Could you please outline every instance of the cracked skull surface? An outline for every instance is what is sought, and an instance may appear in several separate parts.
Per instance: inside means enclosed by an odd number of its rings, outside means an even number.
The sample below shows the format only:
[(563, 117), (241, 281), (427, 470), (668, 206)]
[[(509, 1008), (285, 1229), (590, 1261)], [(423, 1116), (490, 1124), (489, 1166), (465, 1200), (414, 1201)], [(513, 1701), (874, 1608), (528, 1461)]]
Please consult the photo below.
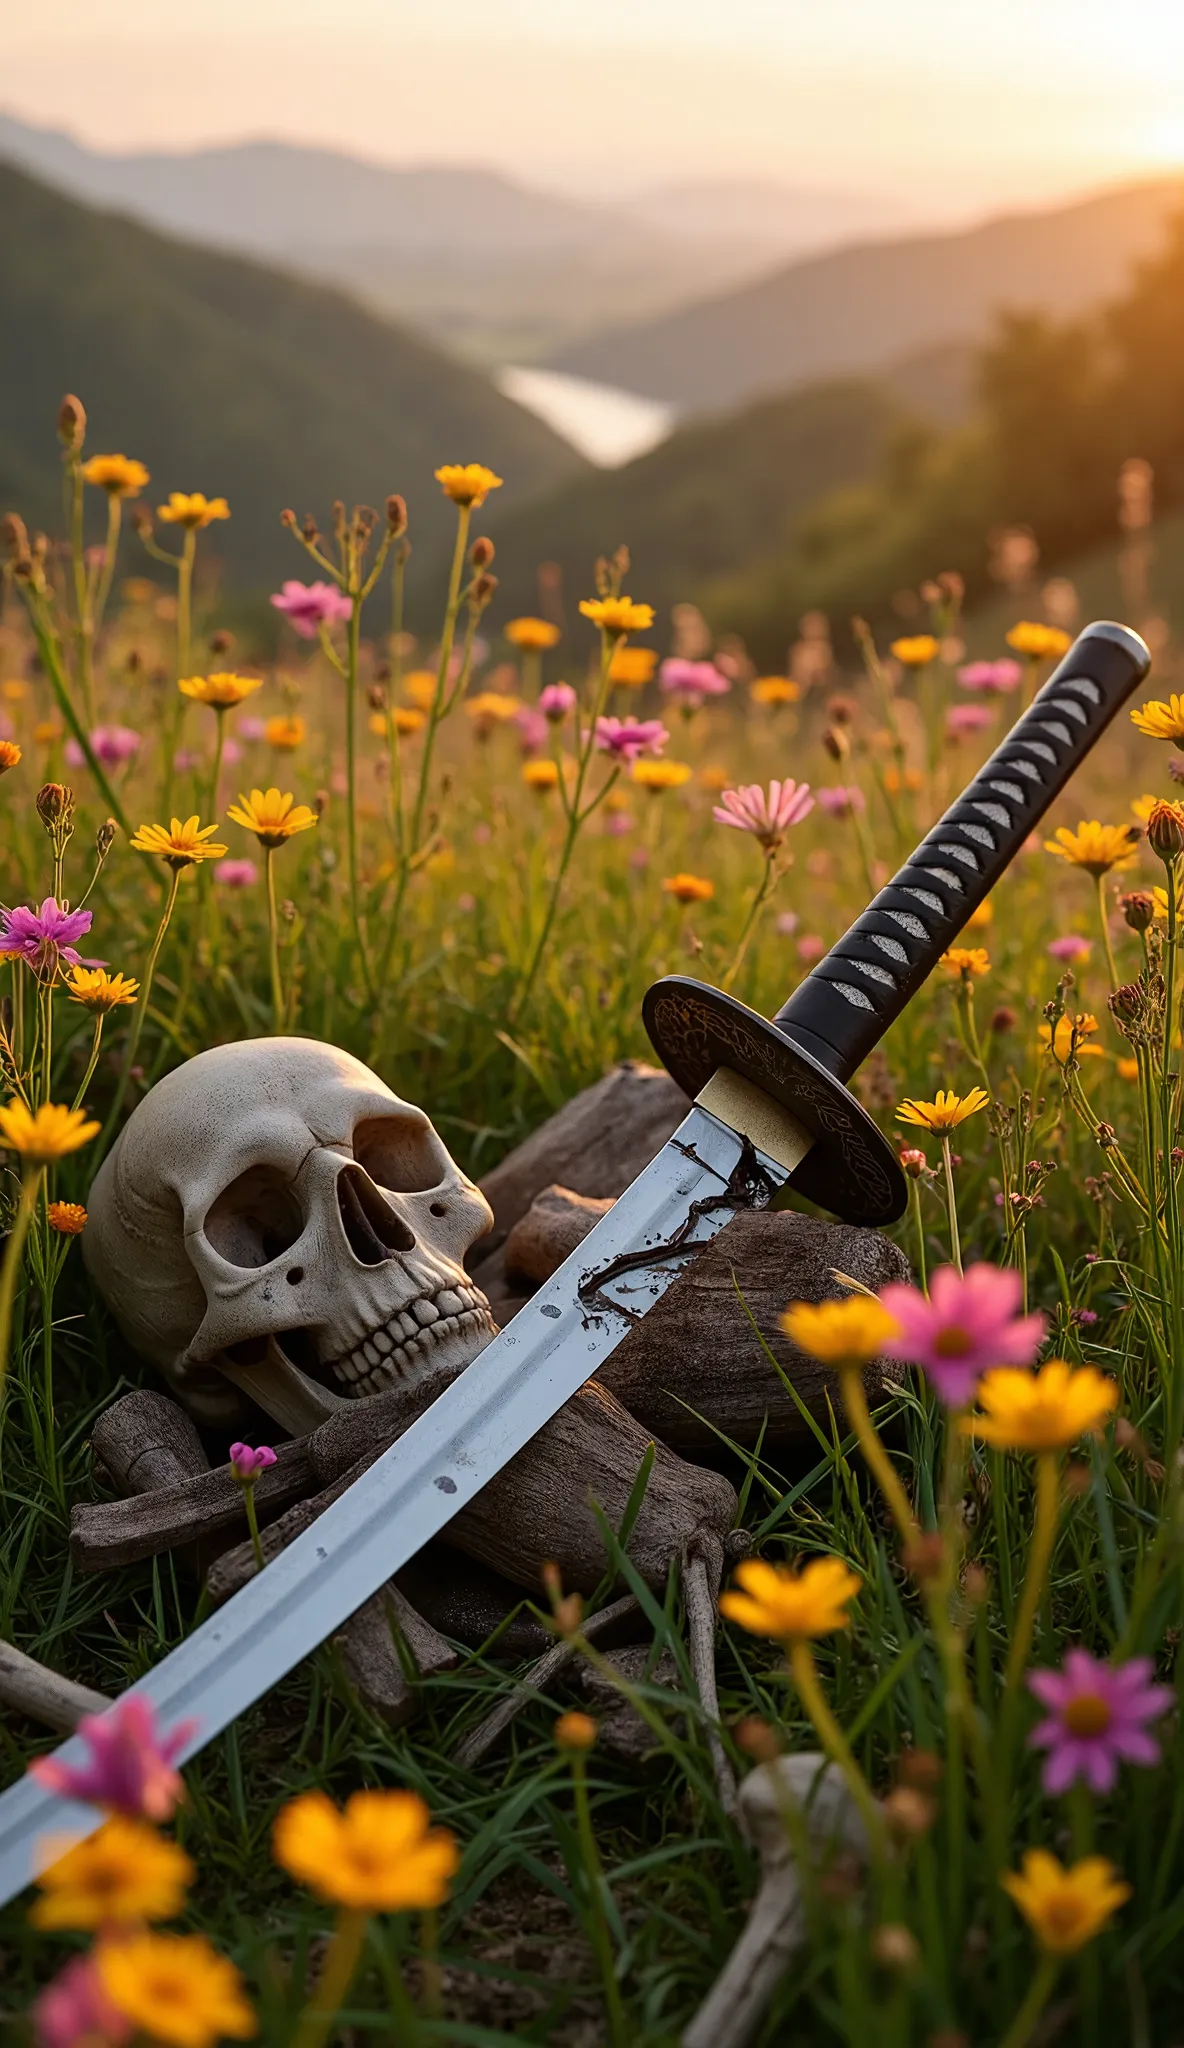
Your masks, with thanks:
[(218, 1047), (197, 1056), (153, 1086), (131, 1117), (93, 1183), (84, 1248), (91, 1277), (130, 1346), (159, 1369), (200, 1422), (230, 1425), (246, 1392), (276, 1421), (296, 1434), (314, 1426), (343, 1401), (370, 1396), (401, 1380), (462, 1370), (495, 1333), (487, 1302), (466, 1276), (463, 1258), (493, 1222), (488, 1203), (449, 1155), (427, 1116), (344, 1050), (314, 1041), (278, 1036)]

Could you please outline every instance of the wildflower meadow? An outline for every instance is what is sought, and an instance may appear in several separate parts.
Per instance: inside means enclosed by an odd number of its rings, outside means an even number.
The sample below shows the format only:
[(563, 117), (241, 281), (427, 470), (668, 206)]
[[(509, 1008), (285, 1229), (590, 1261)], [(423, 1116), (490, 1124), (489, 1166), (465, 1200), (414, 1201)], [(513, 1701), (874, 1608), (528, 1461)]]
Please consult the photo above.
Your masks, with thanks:
[[(828, 1757), (853, 1808), (862, 1847), (809, 1847), (802, 1810), (785, 1808), (806, 1929), (751, 2039), (936, 2048), (1178, 2040), (1183, 1919), (1184, 1260), (1180, 1051), (1184, 702), (1173, 644), (1161, 636), (1150, 680), (853, 1084), (902, 1157), (910, 1208), (894, 1232), (912, 1273), (871, 1295), (836, 1273), (829, 1300), (784, 1299), (784, 1331), (827, 1375), (801, 1458), (721, 1440), (749, 1553), (727, 1569), (716, 1650), (718, 1718), (691, 1675), (677, 1561), (663, 1599), (617, 1546), (608, 1583), (583, 1601), (552, 1576), (525, 1605), (643, 1716), (648, 1753), (625, 1761), (563, 1686), (538, 1688), (491, 1759), (466, 1768), (456, 1749), (527, 1668), (482, 1645), (421, 1685), (417, 1716), (396, 1730), (358, 1704), (331, 1642), (183, 1769), (185, 1735), (135, 1698), (84, 1718), (85, 1766), (51, 1762), (52, 1731), (5, 1709), (0, 1764), (103, 1808), (104, 1826), (84, 1842), (48, 1844), (39, 1883), (0, 1914), (0, 2012), (12, 2038), (55, 2048), (349, 2041), (677, 2044), (743, 1930), (762, 1875), (756, 1844), (720, 1795), (712, 1742), (738, 1777), (805, 1750)], [(416, 584), (415, 504), (283, 510), (292, 565), (258, 629), (226, 627), (215, 563), (234, 552), (234, 503), (92, 446), (79, 399), (59, 414), (64, 518), (51, 536), (0, 523), (0, 988), (4, 1242), (0, 1276), (0, 1640), (111, 1700), (205, 1618), (200, 1579), (177, 1552), (86, 1577), (70, 1561), (70, 1509), (111, 1492), (88, 1447), (96, 1416), (148, 1374), (95, 1301), (81, 1258), (89, 1185), (127, 1115), (160, 1077), (209, 1046), (288, 1033), (345, 1047), (428, 1113), (474, 1179), (621, 1057), (646, 1057), (640, 999), (661, 972), (692, 973), (770, 1015), (953, 799), (1071, 643), (1037, 603), (963, 618), (961, 582), (935, 562), (907, 634), (809, 617), (780, 674), (757, 674), (740, 644), (656, 615), (623, 547), (563, 606), (506, 618), (481, 513), (503, 480), (477, 461), (437, 469), (456, 530), (445, 588)], [(638, 1678), (617, 1676), (585, 1629), (623, 1586), (640, 1600), (653, 1646)], [(274, 1446), (223, 1443), (262, 1560), (254, 1500)]]

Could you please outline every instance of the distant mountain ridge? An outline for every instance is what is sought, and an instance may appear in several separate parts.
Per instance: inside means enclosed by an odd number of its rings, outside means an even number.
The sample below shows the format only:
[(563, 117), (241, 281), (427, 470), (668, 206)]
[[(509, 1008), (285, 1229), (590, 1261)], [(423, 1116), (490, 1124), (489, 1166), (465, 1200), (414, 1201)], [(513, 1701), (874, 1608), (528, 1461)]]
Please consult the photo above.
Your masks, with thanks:
[(984, 343), (1000, 313), (1007, 308), (1047, 311), (1063, 318), (1092, 310), (1122, 289), (1136, 261), (1156, 253), (1168, 219), (1184, 205), (1184, 178), (1168, 178), (1125, 187), (1040, 213), (1005, 216), (968, 230), (861, 244), (807, 258), (758, 281), (657, 318), (609, 331), (554, 354), (548, 367), (621, 387), (690, 412), (718, 411), (817, 378), (874, 372), (902, 356), (941, 343)]

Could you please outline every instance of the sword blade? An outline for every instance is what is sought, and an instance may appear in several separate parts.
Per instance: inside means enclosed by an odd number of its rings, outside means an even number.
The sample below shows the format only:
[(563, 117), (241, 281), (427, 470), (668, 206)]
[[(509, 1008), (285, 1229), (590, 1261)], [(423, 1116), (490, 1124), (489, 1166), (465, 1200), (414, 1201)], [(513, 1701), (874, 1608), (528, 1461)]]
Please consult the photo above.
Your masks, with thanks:
[[(181, 1761), (195, 1754), (312, 1652), (480, 1491), (584, 1383), (672, 1282), (693, 1250), (710, 1240), (739, 1208), (764, 1205), (787, 1178), (786, 1168), (759, 1152), (719, 1118), (696, 1105), (661, 1151), (564, 1264), (468, 1368), (383, 1455), (298, 1538), (130, 1690), (152, 1701), (164, 1726), (191, 1716), (199, 1723)], [(24, 1777), (0, 1797), (0, 1906), (35, 1877), (37, 1843), (44, 1835), (89, 1835), (103, 1819), (93, 1807), (67, 1802)], [(77, 1736), (55, 1752), (63, 1762), (81, 1763), (87, 1752)]]

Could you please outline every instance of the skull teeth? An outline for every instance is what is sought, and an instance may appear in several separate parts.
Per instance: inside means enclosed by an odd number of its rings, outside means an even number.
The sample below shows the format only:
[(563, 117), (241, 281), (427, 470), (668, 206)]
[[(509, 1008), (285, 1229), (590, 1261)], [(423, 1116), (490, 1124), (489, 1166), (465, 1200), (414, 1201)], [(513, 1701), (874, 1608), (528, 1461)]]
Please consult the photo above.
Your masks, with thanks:
[(355, 1397), (370, 1396), (408, 1376), (444, 1342), (458, 1336), (474, 1339), (492, 1334), (494, 1325), (484, 1298), (475, 1288), (444, 1288), (431, 1300), (416, 1301), (408, 1311), (394, 1313), (386, 1324), (370, 1332), (347, 1356), (332, 1363), (331, 1369), (340, 1383)]

